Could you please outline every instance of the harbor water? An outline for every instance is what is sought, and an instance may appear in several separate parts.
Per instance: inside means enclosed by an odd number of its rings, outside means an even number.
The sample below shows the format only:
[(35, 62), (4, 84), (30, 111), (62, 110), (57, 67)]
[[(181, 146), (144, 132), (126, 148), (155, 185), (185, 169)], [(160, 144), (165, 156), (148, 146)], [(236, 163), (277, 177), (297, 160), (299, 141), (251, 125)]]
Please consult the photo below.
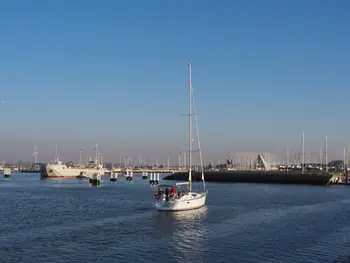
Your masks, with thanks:
[(19, 174), (13, 173), (9, 179), (0, 178), (0, 254), (1, 262), (146, 262), (294, 262), (350, 262), (350, 188), (343, 186), (311, 186), (252, 184), (226, 184), (206, 183), (209, 193), (206, 206), (200, 210), (174, 213), (158, 212), (152, 207), (153, 195), (147, 180), (142, 180), (142, 176), (135, 175), (132, 181), (126, 181), (122, 176), (115, 182), (110, 182), (106, 176), (99, 187), (90, 186), (87, 180), (72, 179), (60, 180), (40, 180), (39, 174)]

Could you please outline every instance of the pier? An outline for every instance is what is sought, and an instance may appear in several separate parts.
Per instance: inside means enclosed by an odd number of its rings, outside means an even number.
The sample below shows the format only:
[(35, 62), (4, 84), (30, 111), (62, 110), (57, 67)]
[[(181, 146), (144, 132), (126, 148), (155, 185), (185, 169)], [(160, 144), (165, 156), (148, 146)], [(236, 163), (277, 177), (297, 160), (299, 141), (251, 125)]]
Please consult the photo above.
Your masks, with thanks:
[[(308, 173), (302, 174), (299, 172), (270, 171), (269, 171), (210, 171), (204, 173), (205, 177), (205, 181), (215, 182), (222, 183), (262, 183), (285, 184), (293, 184), (316, 185), (327, 185), (333, 177), (333, 175), (328, 173), (316, 174)], [(167, 176), (162, 179), (166, 180), (187, 181), (188, 179), (188, 172), (178, 172)], [(199, 172), (194, 172), (192, 175), (193, 181), (200, 181), (202, 174)]]
[[(173, 173), (179, 170), (167, 169), (113, 169), (114, 171), (118, 171), (122, 173), (127, 173), (127, 171), (129, 171), (138, 174), (144, 174), (145, 172), (152, 173), (160, 173), (164, 174), (165, 173)], [(181, 169), (180, 171), (182, 171)]]

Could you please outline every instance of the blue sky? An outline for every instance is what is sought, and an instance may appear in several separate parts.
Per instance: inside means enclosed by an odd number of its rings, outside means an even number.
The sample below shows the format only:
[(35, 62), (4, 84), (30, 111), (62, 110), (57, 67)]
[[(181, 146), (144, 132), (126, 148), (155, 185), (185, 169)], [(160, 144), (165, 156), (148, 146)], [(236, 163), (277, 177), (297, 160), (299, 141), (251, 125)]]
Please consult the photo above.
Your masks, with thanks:
[(203, 1), (122, 0), (118, 1), (65, 0), (59, 1), (0, 1), (0, 98), (6, 102), (1, 105), (0, 160), (30, 159), (33, 145), (37, 145), (41, 160), (53, 159), (56, 143), (60, 144), (60, 156), (65, 160), (78, 158), (77, 148), (83, 148), (85, 154), (92, 153), (95, 143), (99, 143), (106, 160), (119, 160), (120, 155), (145, 156), (152, 162), (166, 162), (167, 156), (175, 163), (180, 152), (187, 149), (187, 119), (180, 115), (187, 112), (188, 73), (187, 62), (193, 61), (193, 78), (204, 157), (214, 160), (223, 159), (229, 151), (284, 152), (286, 147), (301, 149), (301, 135), (304, 130), (308, 147), (317, 155), (326, 134), (329, 139), (329, 153), (335, 157), (341, 156), (343, 147), (350, 143), (348, 115), (348, 106), (350, 81), (349, 50), (350, 3), (346, 1), (318, 1), (314, 0), (276, 1)]

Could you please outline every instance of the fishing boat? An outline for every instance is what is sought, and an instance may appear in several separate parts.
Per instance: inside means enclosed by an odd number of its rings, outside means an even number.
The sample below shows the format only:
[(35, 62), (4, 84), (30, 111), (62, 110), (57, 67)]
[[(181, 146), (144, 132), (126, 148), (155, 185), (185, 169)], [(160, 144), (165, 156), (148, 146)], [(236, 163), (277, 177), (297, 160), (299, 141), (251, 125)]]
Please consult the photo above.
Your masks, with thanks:
[[(188, 140), (189, 154), (189, 161), (188, 182), (183, 182), (177, 183), (173, 185), (159, 185), (157, 191), (154, 195), (155, 201), (155, 208), (160, 211), (173, 211), (190, 210), (197, 209), (203, 207), (206, 203), (206, 199), (208, 192), (205, 188), (205, 184), (204, 175), (202, 155), (201, 151), (196, 110), (194, 100), (193, 90), (192, 83), (192, 65), (193, 64), (189, 63), (189, 116), (189, 136)], [(192, 186), (192, 143), (195, 141), (192, 137), (192, 119), (194, 115), (194, 117), (196, 126), (198, 150), (200, 159), (201, 177), (201, 184), (203, 187), (202, 191), (193, 191)], [(193, 114), (192, 111), (192, 106), (193, 108)], [(171, 189), (169, 192), (169, 188)]]

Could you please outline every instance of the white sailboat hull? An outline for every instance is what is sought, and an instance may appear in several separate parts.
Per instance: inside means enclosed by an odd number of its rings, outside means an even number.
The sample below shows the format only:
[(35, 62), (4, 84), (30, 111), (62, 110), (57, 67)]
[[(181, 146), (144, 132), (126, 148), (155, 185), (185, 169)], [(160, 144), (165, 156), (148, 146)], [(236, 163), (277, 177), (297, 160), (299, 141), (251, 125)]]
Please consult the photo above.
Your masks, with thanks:
[(155, 206), (157, 210), (162, 211), (181, 211), (197, 209), (202, 207), (206, 204), (206, 200), (207, 192), (197, 193), (191, 192), (187, 194), (178, 199), (170, 199), (167, 202), (165, 198), (164, 198), (155, 202)]

